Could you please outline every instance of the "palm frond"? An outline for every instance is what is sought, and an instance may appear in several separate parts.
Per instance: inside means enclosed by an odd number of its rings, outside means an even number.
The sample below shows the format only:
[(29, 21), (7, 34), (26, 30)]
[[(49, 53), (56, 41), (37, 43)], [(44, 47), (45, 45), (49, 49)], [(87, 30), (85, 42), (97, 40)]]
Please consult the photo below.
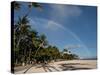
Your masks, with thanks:
[(13, 4), (15, 10), (19, 10), (21, 8), (21, 4), (18, 2), (14, 1)]

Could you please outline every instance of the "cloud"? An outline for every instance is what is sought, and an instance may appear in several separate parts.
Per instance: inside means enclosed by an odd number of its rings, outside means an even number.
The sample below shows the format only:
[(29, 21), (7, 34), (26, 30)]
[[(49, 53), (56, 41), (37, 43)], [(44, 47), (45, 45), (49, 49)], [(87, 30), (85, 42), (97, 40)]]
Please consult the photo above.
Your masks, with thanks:
[(67, 45), (63, 48), (70, 49), (74, 49), (82, 47), (81, 45), (77, 44), (75, 45)]
[(50, 19), (42, 18), (39, 17), (29, 18), (30, 19), (30, 23), (35, 24), (33, 25), (37, 24), (35, 25), (41, 25), (46, 29), (52, 30), (55, 31), (61, 29), (65, 30), (65, 28), (63, 24), (62, 23), (66, 21), (66, 24), (69, 24), (67, 23), (70, 19), (68, 18), (80, 16), (82, 12), (82, 10), (77, 6), (64, 5), (60, 5), (57, 4), (53, 5), (49, 5), (50, 9), (51, 10), (53, 10), (48, 12), (50, 13), (46, 15), (49, 15)]
[[(56, 16), (54, 15), (59, 16), (61, 15), (63, 17), (71, 17), (80, 16), (82, 12), (82, 11), (78, 6), (68, 5), (52, 5), (50, 6), (52, 10), (51, 16), (52, 15)], [(54, 14), (55, 13), (57, 14)]]
[(68, 24), (69, 26), (69, 22), (71, 19), (72, 18), (80, 16), (82, 14), (82, 10), (77, 6), (61, 5), (56, 5), (58, 4), (54, 5), (50, 5), (50, 10), (53, 10), (48, 12), (50, 13), (46, 15), (49, 15), (50, 19), (49, 20), (45, 19), (42, 18), (41, 20), (41, 18), (39, 19), (46, 23), (45, 29), (46, 27), (46, 29), (55, 30), (61, 29), (65, 30), (65, 24), (62, 24), (66, 22), (66, 26)]

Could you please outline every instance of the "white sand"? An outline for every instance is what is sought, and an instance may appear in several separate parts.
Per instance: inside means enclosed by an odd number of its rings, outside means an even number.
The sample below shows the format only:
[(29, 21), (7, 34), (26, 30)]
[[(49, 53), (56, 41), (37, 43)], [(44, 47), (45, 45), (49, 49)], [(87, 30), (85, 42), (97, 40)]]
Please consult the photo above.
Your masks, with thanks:
[[(48, 72), (61, 71), (74, 70), (83, 70), (92, 69), (96, 69), (97, 67), (97, 61), (95, 60), (71, 60), (69, 61), (62, 61), (46, 64), (48, 65), (42, 65), (44, 64), (34, 66), (29, 69), (26, 73), (35, 73)], [(24, 73), (25, 70), (21, 71), (15, 72), (16, 74), (20, 73)]]

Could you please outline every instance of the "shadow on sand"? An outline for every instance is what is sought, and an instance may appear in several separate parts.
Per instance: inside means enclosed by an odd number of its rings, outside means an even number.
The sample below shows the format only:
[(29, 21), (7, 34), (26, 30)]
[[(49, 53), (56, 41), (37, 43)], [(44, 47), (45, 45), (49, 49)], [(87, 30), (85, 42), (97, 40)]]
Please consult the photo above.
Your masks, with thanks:
[(89, 64), (85, 64), (75, 63), (70, 63), (66, 64), (58, 64), (62, 67), (58, 67), (62, 69), (62, 71), (73, 70), (86, 70), (91, 69), (93, 68), (83, 67), (77, 67), (79, 66), (76, 67), (75, 65), (87, 65)]
[(92, 69), (94, 68), (83, 67), (79, 67), (77, 66), (76, 68), (76, 65), (81, 65), (79, 66), (84, 65), (88, 65), (90, 64), (85, 64), (75, 63), (61, 64), (57, 64), (61, 66), (59, 68), (62, 70), (58, 70), (55, 66), (52, 66), (48, 64), (40, 63), (42, 64), (33, 65), (27, 69), (24, 73), (28, 73), (27, 72), (30, 68), (35, 67), (36, 69), (39, 68), (43, 68), (45, 72), (50, 72), (57, 71), (61, 71), (74, 70), (85, 70)]
[(47, 72), (50, 71), (48, 72), (53, 72), (53, 69), (55, 71), (59, 71), (57, 68), (48, 64), (40, 64), (42, 65), (35, 68), (41, 68), (42, 67), (46, 73)]

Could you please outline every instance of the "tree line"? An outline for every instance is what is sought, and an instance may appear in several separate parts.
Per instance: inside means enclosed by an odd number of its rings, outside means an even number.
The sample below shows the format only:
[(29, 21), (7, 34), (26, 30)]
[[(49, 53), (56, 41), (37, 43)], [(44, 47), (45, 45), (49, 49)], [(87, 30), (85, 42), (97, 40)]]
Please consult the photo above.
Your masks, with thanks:
[[(27, 2), (29, 3), (25, 3), (27, 4), (25, 5), (29, 7), (29, 11), (25, 12), (26, 13), (22, 16), (19, 16), (17, 21), (14, 21), (14, 28), (13, 33), (14, 31), (13, 38), (13, 42), (14, 46), (13, 44), (14, 48), (13, 50), (14, 52), (14, 63), (16, 66), (29, 64), (38, 63), (51, 62), (53, 59), (53, 61), (64, 60), (69, 60), (76, 59), (80, 58), (75, 54), (73, 54), (67, 49), (63, 49), (63, 51), (59, 50), (57, 46), (54, 46), (50, 45), (45, 35), (46, 34), (41, 34), (39, 35), (37, 31), (31, 28), (30, 22), (28, 18), (28, 16), (30, 12), (32, 9), (32, 8), (36, 7), (35, 8), (43, 9), (42, 5), (38, 3), (34, 2)], [(13, 2), (12, 5), (13, 9), (16, 13), (17, 10), (17, 13), (21, 13), (20, 12), (22, 4), (19, 2)]]

